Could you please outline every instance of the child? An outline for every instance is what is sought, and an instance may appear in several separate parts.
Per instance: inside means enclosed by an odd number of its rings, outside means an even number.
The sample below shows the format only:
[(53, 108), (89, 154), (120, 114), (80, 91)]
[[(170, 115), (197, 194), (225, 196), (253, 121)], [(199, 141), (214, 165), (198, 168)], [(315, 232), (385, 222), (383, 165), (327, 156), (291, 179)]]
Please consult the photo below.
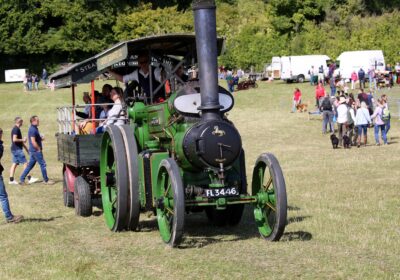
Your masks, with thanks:
[(301, 97), (302, 95), (300, 90), (298, 89), (300, 88), (295, 88), (295, 90), (293, 96), (293, 103), (292, 112), (293, 114), (296, 110), (298, 104), (301, 104)]

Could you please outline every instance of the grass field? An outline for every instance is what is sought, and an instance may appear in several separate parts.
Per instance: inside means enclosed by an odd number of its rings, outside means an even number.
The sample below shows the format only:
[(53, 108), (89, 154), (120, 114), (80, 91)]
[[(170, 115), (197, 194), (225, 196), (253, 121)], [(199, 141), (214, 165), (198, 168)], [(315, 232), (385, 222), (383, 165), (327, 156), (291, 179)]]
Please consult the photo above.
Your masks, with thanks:
[[(328, 135), (321, 135), (321, 120), (307, 120), (307, 114), (289, 114), (294, 86), (277, 82), (273, 84), (260, 83), (259, 89), (235, 93), (235, 108), (228, 114), (241, 133), (246, 153), (247, 175), (250, 180), (253, 164), (260, 153), (268, 151), (274, 153), (280, 162), (286, 179), (289, 205), (288, 224), (281, 242), (269, 243), (260, 239), (252, 217), (252, 210), (248, 208), (240, 225), (233, 228), (217, 228), (209, 225), (204, 213), (186, 216), (185, 240), (179, 249), (168, 249), (161, 241), (154, 218), (142, 214), (141, 232), (112, 233), (106, 228), (101, 212), (96, 210), (94, 216), (87, 218), (76, 217), (73, 210), (62, 205), (61, 164), (57, 162), (55, 134), (57, 130), (55, 107), (70, 104), (70, 90), (32, 92), (31, 96), (23, 92), (20, 84), (0, 85), (0, 126), (5, 130), (4, 137), (6, 152), (2, 161), (5, 168), (4, 176), (13, 212), (24, 215), (26, 220), (19, 225), (0, 224), (0, 279), (400, 279), (400, 156), (400, 123), (393, 119), (388, 146), (375, 147), (371, 129), (368, 147), (333, 150)], [(9, 134), (15, 116), (19, 115), (26, 121), (22, 131), (26, 136), (29, 116), (36, 114), (41, 118), (40, 132), (45, 134), (44, 153), (48, 166), (49, 176), (59, 182), (53, 186), (46, 186), (40, 183), (24, 187), (7, 186), (10, 163)], [(307, 84), (302, 84), (303, 99), (314, 105), (314, 90)], [(400, 98), (400, 87), (387, 92), (391, 98)], [(89, 85), (79, 85), (78, 93), (89, 90)], [(35, 167), (33, 174), (40, 178), (40, 169)], [(17, 177), (23, 171), (18, 168)]]

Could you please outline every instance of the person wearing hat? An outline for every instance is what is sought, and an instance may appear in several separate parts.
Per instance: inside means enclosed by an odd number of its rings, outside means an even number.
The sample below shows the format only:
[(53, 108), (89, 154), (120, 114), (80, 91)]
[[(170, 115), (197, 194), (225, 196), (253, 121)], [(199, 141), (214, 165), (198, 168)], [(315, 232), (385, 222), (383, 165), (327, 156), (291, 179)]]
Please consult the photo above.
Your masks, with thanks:
[(337, 120), (339, 137), (339, 145), (343, 145), (342, 144), (343, 135), (347, 134), (348, 111), (348, 107), (346, 103), (346, 99), (344, 96), (340, 96), (339, 102), (339, 106), (337, 108)]

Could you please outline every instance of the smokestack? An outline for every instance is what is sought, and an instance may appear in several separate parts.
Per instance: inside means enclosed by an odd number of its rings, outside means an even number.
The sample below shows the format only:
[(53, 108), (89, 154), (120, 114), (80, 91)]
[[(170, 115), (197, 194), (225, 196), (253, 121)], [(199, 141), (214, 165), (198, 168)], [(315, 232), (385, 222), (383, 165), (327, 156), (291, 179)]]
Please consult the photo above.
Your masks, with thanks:
[(196, 39), (197, 59), (198, 57), (201, 98), (201, 105), (199, 108), (202, 112), (202, 118), (207, 120), (220, 118), (220, 110), (221, 106), (219, 103), (217, 63), (217, 45), (216, 22), (216, 6), (214, 0), (194, 0), (193, 5)]

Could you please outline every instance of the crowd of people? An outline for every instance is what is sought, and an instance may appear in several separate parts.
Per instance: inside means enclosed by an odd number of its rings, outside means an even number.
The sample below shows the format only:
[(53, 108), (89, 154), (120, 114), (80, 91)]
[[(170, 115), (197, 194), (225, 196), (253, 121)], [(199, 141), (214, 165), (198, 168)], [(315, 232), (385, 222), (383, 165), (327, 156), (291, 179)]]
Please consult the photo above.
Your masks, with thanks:
[[(396, 63), (395, 67), (393, 67), (389, 64), (387, 64), (384, 71), (375, 70), (374, 66), (369, 67), (369, 69), (363, 69), (362, 67), (357, 71), (353, 71), (349, 79), (347, 80), (340, 77), (340, 73), (336, 72), (336, 63), (331, 63), (326, 70), (322, 65), (316, 70), (313, 65), (308, 72), (310, 76), (310, 84), (313, 86), (321, 84), (324, 85), (329, 85), (331, 91), (331, 95), (335, 95), (337, 90), (342, 90), (347, 93), (351, 90), (355, 90), (357, 86), (364, 89), (366, 88), (366, 82), (368, 81), (370, 89), (375, 92), (384, 88), (391, 88), (396, 84), (400, 85), (400, 63)], [(348, 88), (347, 82), (352, 86)]]
[[(315, 104), (317, 111), (313, 113), (322, 114), (322, 133), (338, 133), (339, 146), (345, 146), (343, 139), (348, 140), (350, 145), (359, 147), (367, 144), (367, 134), (368, 128), (374, 128), (375, 145), (388, 145), (387, 135), (390, 129), (390, 120), (391, 118), (386, 94), (382, 94), (377, 98), (382, 83), (381, 78), (385, 77), (385, 87), (391, 87), (400, 83), (400, 62), (393, 68), (388, 64), (384, 73), (374, 70), (372, 66), (366, 73), (361, 67), (358, 72), (354, 70), (349, 81), (336, 77), (335, 71), (336, 67), (333, 62), (325, 72), (322, 66), (316, 71), (313, 66), (309, 71), (311, 78), (310, 84), (315, 86)], [(295, 112), (301, 102), (301, 92), (297, 87), (293, 94), (292, 112)], [(358, 85), (359, 91), (356, 97), (353, 93)], [(325, 89), (324, 85), (329, 85), (330, 90), (329, 94)], [(369, 92), (365, 91), (367, 80), (369, 84)], [(335, 132), (334, 123), (338, 124)], [(389, 74), (389, 79), (385, 76)], [(347, 82), (351, 82), (349, 87)]]
[(227, 86), (230, 93), (233, 93), (235, 89), (235, 85), (238, 85), (240, 79), (244, 77), (244, 71), (241, 69), (234, 70), (228, 69), (223, 66), (220, 66), (218, 70), (218, 73), (219, 79), (226, 80), (227, 82)]
[[(387, 138), (390, 128), (390, 122), (391, 118), (386, 94), (382, 94), (379, 98), (375, 98), (372, 90), (366, 92), (361, 87), (357, 96), (340, 89), (336, 95), (329, 94), (325, 89), (322, 83), (318, 83), (315, 90), (316, 106), (318, 113), (322, 114), (322, 134), (333, 133), (338, 134), (339, 146), (346, 146), (342, 139), (348, 139), (349, 145), (359, 147), (362, 145), (366, 146), (367, 142), (367, 134), (368, 128), (374, 128), (375, 144), (378, 146), (382, 144), (387, 146), (388, 142)], [(301, 92), (297, 87), (293, 94), (293, 107), (292, 112), (294, 112), (297, 105), (301, 103)], [(335, 131), (335, 122), (338, 128)]]
[(44, 68), (43, 67), (41, 79), (40, 78), (37, 74), (28, 72), (23, 79), (23, 87), (25, 92), (29, 92), (33, 90), (39, 91), (39, 84), (41, 80), (42, 80), (45, 87), (47, 87), (48, 83), (48, 74), (46, 69)]

